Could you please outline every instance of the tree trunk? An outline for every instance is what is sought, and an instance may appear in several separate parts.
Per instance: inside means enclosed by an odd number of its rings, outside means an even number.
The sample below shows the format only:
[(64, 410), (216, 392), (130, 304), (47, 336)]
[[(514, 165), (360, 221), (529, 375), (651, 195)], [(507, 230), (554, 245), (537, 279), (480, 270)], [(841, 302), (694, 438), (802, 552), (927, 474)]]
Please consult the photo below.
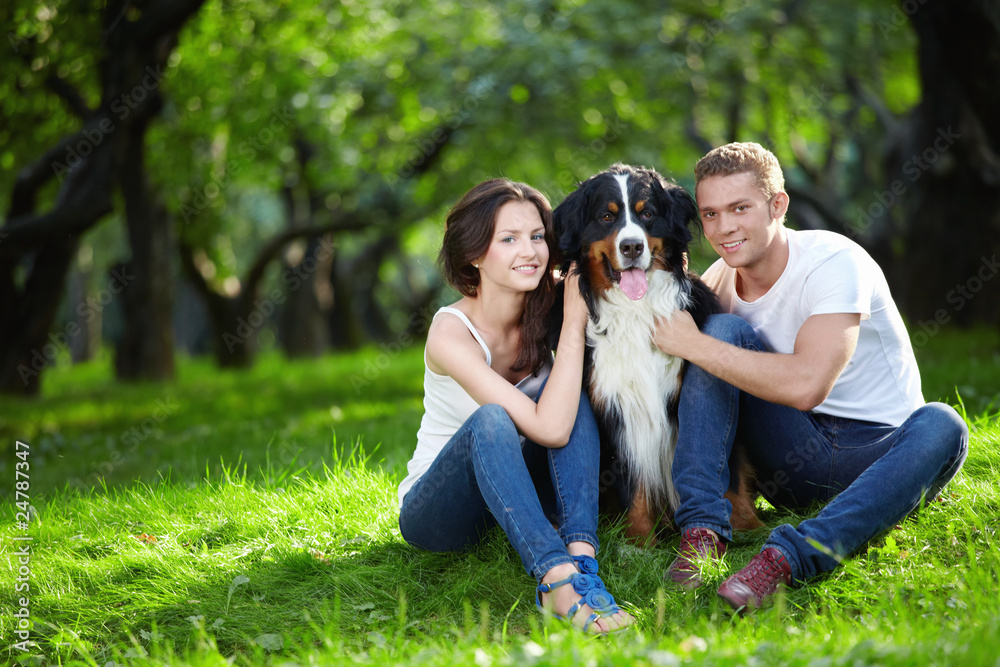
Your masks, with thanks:
[(890, 173), (896, 175), (890, 186), (907, 193), (903, 237), (904, 258), (899, 263), (893, 291), (917, 328), (930, 337), (948, 321), (963, 325), (978, 321), (997, 322), (1000, 314), (1000, 282), (997, 261), (1000, 250), (1000, 43), (1000, 7), (988, 0), (967, 0), (963, 2), (927, 1), (909, 15), (919, 40), (918, 55), (923, 98), (910, 119), (911, 127), (902, 149), (896, 152)]
[(124, 330), (116, 351), (115, 364), (117, 377), (122, 380), (166, 380), (174, 376), (173, 305), (174, 275), (172, 262), (174, 256), (170, 216), (149, 184), (144, 163), (146, 126), (154, 111), (131, 128), (120, 177), (120, 183), (125, 205), (126, 222), (132, 255), (129, 261), (121, 267), (122, 285), (121, 296)]
[(319, 277), (328, 273), (332, 258), (330, 253), (322, 253), (322, 245), (318, 239), (310, 239), (302, 259), (294, 268), (283, 262), (283, 275), (294, 275), (301, 280), (298, 289), (288, 289), (285, 302), (282, 306), (279, 319), (279, 336), (283, 351), (289, 358), (318, 357), (325, 351), (330, 338), (326, 317), (330, 305), (319, 292), (320, 284)]
[[(332, 253), (332, 242), (322, 238), (327, 234), (364, 228), (366, 222), (350, 220), (324, 225), (287, 230), (271, 238), (258, 253), (236, 296), (221, 294), (209, 283), (198, 264), (198, 252), (182, 239), (179, 245), (182, 270), (197, 293), (204, 299), (212, 330), (211, 338), (219, 365), (225, 367), (243, 367), (252, 364), (259, 330), (283, 300), (272, 295), (262, 296), (257, 293), (266, 268), (288, 243), (298, 238), (315, 238), (322, 247), (318, 256)], [(299, 276), (291, 275), (289, 289), (297, 289), (295, 281), (303, 279)]]
[(251, 366), (256, 346), (256, 331), (247, 318), (249, 311), (245, 295), (248, 291), (248, 286), (244, 284), (241, 293), (234, 297), (216, 291), (205, 278), (199, 265), (198, 253), (183, 241), (179, 244), (181, 264), (184, 274), (194, 289), (202, 298), (208, 315), (211, 345), (218, 365), (224, 368), (242, 368)]
[(358, 326), (367, 341), (387, 341), (393, 337), (393, 333), (375, 293), (379, 283), (378, 274), (386, 256), (398, 248), (397, 234), (389, 233), (382, 236), (361, 250), (358, 255), (351, 260), (341, 284), (342, 290), (350, 290), (352, 309), (345, 315), (357, 322), (344, 321), (339, 326)]
[(71, 338), (70, 345), (71, 358), (74, 364), (91, 361), (95, 356), (99, 348), (102, 335), (102, 319), (88, 300), (93, 298), (90, 289), (92, 265), (89, 261), (85, 263), (80, 261), (78, 252), (77, 265), (71, 275), (67, 297), (70, 304), (72, 321), (80, 332)]
[(252, 365), (257, 348), (257, 340), (259, 328), (265, 320), (264, 312), (253, 311), (252, 300), (242, 294), (232, 298), (222, 297), (216, 294), (210, 301), (209, 306), (210, 316), (215, 334), (214, 340), (217, 362), (221, 368), (248, 368)]
[[(66, 346), (76, 331), (75, 326), (63, 331), (51, 331), (70, 267), (78, 245), (78, 235), (93, 226), (111, 210), (112, 173), (116, 158), (117, 142), (110, 140), (102, 143), (89, 157), (79, 162), (64, 178), (55, 205), (45, 213), (36, 215), (37, 193), (54, 175), (53, 162), (63, 158), (66, 147), (84, 136), (82, 130), (62, 141), (33, 164), (21, 171), (15, 184), (0, 250), (0, 319), (7, 324), (0, 328), (0, 392), (30, 395), (39, 394), (41, 373), (56, 359), (60, 346)], [(20, 282), (15, 278), (19, 268), (24, 268), (25, 278)]]
[[(306, 237), (305, 251), (294, 267), (282, 260), (283, 286), (287, 288), (285, 302), (281, 306), (278, 319), (278, 335), (283, 351), (289, 358), (318, 357), (326, 350), (329, 338), (326, 316), (331, 304), (330, 287), (322, 278), (328, 274), (333, 253), (331, 244), (322, 242), (319, 237)], [(315, 147), (300, 137), (294, 140), (298, 162), (298, 172), (294, 182), (288, 181), (282, 190), (290, 230), (315, 226), (318, 208), (323, 200), (316, 192), (309, 174), (308, 165), (315, 153)]]
[(329, 278), (333, 296), (333, 303), (328, 315), (330, 338), (330, 344), (333, 349), (346, 351), (358, 349), (362, 345), (364, 338), (354, 307), (353, 280), (348, 271), (344, 270), (344, 259), (341, 253), (334, 251), (330, 267)]
[[(165, 0), (143, 3), (137, 19), (121, 21), (130, 4), (128, 0), (113, 0), (104, 7), (104, 26), (99, 41), (102, 52), (100, 62), (101, 105), (94, 111), (86, 107), (82, 96), (54, 70), (48, 79), (59, 84), (50, 86), (83, 121), (81, 129), (63, 138), (32, 164), (21, 169), (11, 195), (11, 202), (0, 245), (0, 319), (6, 326), (0, 328), (0, 392), (38, 394), (41, 373), (80, 330), (74, 321), (63, 330), (51, 330), (79, 238), (113, 209), (113, 196), (129, 141), (136, 139), (131, 126), (148, 122), (149, 100), (153, 98), (181, 28), (205, 0)], [(36, 212), (39, 191), (56, 176), (61, 181), (54, 206), (42, 213)], [(121, 114), (123, 100), (128, 100), (128, 114)], [(16, 278), (23, 271), (24, 280)]]
[(29, 275), (22, 289), (18, 289), (13, 279), (14, 265), (8, 265), (0, 274), (0, 291), (2, 295), (5, 326), (0, 327), (0, 392), (15, 394), (36, 395), (40, 392), (40, 374), (56, 360), (61, 350), (66, 348), (78, 329), (70, 325), (63, 331), (51, 331), (71, 263), (77, 247), (77, 241), (73, 238), (49, 243), (34, 254)]

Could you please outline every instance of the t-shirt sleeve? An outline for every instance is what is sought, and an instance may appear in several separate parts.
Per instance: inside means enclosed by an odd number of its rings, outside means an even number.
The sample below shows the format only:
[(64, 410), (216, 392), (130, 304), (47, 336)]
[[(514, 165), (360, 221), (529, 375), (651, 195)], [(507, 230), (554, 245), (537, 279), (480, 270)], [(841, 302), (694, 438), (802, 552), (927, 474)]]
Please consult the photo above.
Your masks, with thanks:
[(806, 278), (805, 293), (807, 297), (810, 315), (838, 313), (860, 313), (863, 319), (868, 319), (871, 315), (874, 281), (869, 268), (856, 253), (849, 249), (838, 249), (828, 258), (819, 264)]

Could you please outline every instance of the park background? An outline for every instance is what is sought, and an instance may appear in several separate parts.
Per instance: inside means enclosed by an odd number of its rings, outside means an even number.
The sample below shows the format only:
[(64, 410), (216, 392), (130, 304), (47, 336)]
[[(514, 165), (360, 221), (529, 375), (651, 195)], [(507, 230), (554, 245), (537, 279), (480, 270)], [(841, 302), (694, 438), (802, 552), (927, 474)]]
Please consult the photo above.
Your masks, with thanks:
[[(33, 537), (30, 651), (14, 649), (16, 622), (5, 612), (0, 638), (11, 660), (105, 662), (325, 661), (344, 656), (371, 662), (573, 662), (568, 653), (599, 661), (791, 661), (785, 625), (796, 627), (804, 660), (876, 662), (983, 661), (997, 653), (996, 453), (1000, 371), (1000, 8), (987, 0), (852, 1), (503, 2), (23, 1), (0, 7), (5, 42), (0, 67), (0, 414), (0, 479), (7, 533)], [(733, 140), (757, 140), (785, 165), (792, 228), (835, 230), (862, 244), (886, 272), (921, 365), (925, 397), (958, 406), (972, 428), (972, 453), (954, 494), (873, 547), (845, 571), (794, 593), (777, 610), (733, 622), (706, 592), (687, 599), (659, 586), (671, 543), (650, 552), (632, 550), (606, 525), (609, 579), (645, 616), (630, 641), (588, 645), (537, 620), (527, 579), (501, 536), (463, 556), (421, 556), (404, 547), (395, 527), (393, 490), (411, 453), (421, 412), (422, 339), (434, 310), (454, 297), (434, 265), (445, 211), (463, 192), (485, 178), (504, 176), (534, 184), (556, 205), (579, 181), (618, 160), (653, 167), (691, 189), (695, 161), (711, 147)], [(31, 496), (24, 530), (15, 519), (21, 490)], [(749, 557), (763, 536), (749, 534), (733, 558)], [(13, 614), (22, 608), (11, 583), (0, 601)], [(11, 574), (18, 574), (14, 542), (4, 539)], [(696, 247), (693, 265), (703, 271), (712, 257)], [(790, 519), (772, 511), (769, 526)]]

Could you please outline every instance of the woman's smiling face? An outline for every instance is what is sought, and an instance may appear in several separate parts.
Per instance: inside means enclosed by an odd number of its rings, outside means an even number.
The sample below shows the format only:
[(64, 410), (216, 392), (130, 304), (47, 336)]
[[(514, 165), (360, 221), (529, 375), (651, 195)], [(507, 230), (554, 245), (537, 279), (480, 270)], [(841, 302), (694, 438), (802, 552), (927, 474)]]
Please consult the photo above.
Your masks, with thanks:
[(478, 262), (482, 286), (489, 282), (501, 287), (523, 292), (534, 290), (538, 285), (544, 273), (548, 268), (549, 252), (545, 239), (545, 231), (542, 219), (535, 205), (529, 202), (512, 201), (503, 205), (497, 212), (493, 235), (487, 252)]

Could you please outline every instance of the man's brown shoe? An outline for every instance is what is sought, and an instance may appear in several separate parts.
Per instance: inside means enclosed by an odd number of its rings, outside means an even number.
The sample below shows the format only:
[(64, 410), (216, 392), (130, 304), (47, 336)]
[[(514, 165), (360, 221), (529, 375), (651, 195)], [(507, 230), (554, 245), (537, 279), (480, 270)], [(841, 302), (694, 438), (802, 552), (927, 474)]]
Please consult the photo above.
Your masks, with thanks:
[(695, 561), (708, 559), (712, 560), (721, 558), (726, 550), (726, 544), (711, 529), (696, 527), (683, 530), (679, 550), (679, 555), (666, 570), (665, 577), (677, 584), (689, 589), (695, 589), (702, 584), (699, 565)]
[(734, 609), (741, 612), (759, 607), (776, 592), (780, 585), (791, 585), (791, 567), (783, 555), (776, 549), (769, 547), (753, 557), (745, 567), (725, 580), (718, 590), (718, 595), (728, 602)]

